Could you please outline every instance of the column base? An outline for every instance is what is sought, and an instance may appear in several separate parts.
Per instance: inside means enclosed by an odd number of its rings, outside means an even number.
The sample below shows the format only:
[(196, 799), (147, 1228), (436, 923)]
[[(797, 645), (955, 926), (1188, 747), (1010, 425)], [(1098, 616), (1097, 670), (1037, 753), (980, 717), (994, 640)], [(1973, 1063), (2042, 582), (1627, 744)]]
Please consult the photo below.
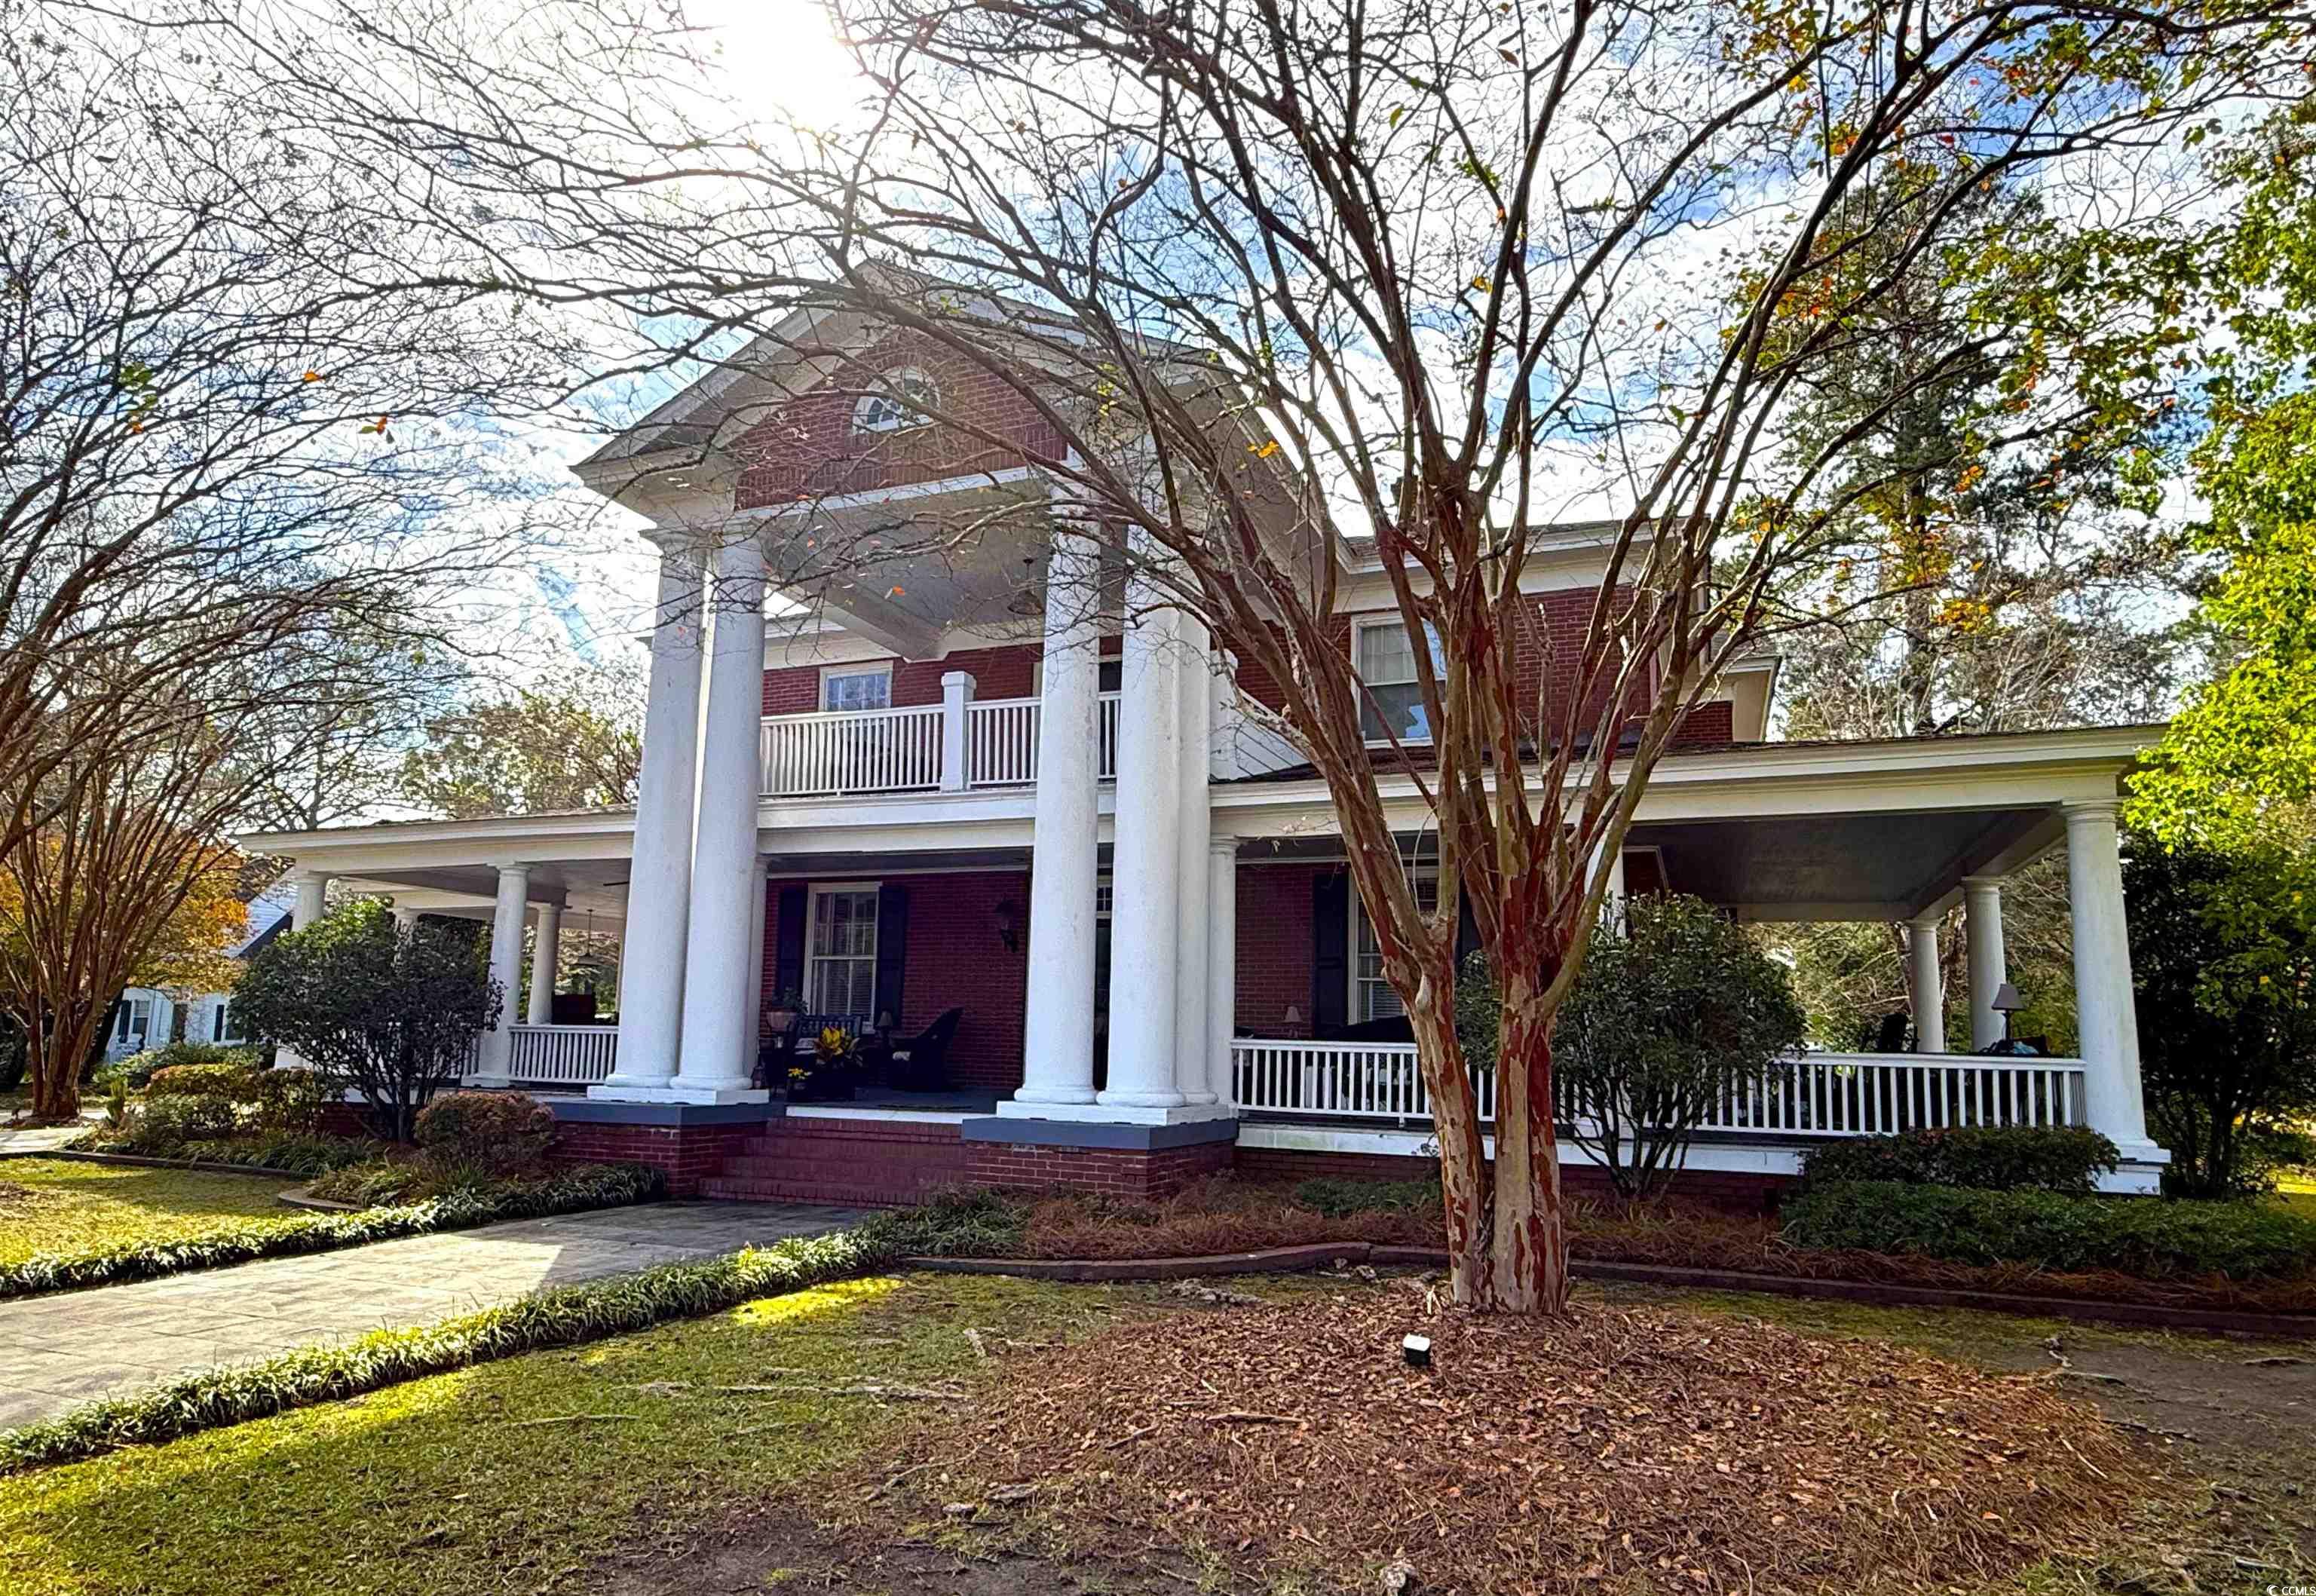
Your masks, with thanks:
[(673, 1079), (673, 1072), (664, 1077), (628, 1077), (616, 1074), (586, 1088), (585, 1095), (589, 1100), (605, 1101), (653, 1101), (665, 1100), (651, 1094), (664, 1092)]
[(702, 1083), (688, 1084), (677, 1080), (655, 1083), (617, 1084), (608, 1082), (589, 1087), (587, 1097), (592, 1101), (716, 1106), (739, 1104), (761, 1104), (770, 1102), (769, 1089)]
[(2160, 1191), (2162, 1172), (2170, 1162), (2168, 1150), (2149, 1141), (2117, 1143), (2120, 1157), (2116, 1170), (2098, 1178), (2098, 1190), (2109, 1194), (2151, 1194)]
[(1017, 1100), (998, 1102), (994, 1113), (1002, 1119), (1067, 1124), (1167, 1126), (1234, 1119), (1237, 1114), (1232, 1106), (1216, 1102), (1162, 1105), (1102, 1101), (1082, 1103), (1022, 1102)]
[(460, 1083), (461, 1089), (473, 1090), (509, 1090), (515, 1084), (510, 1076), (477, 1074), (462, 1077)]
[(1000, 1102), (997, 1111), (1002, 1113), (1009, 1111), (1009, 1104), (1019, 1104), (1026, 1108), (1042, 1109), (1053, 1105), (1091, 1105), (1096, 1101), (1096, 1095), (1091, 1086), (1080, 1089), (1060, 1088), (1039, 1092), (1025, 1087), (1017, 1090), (1012, 1098)]

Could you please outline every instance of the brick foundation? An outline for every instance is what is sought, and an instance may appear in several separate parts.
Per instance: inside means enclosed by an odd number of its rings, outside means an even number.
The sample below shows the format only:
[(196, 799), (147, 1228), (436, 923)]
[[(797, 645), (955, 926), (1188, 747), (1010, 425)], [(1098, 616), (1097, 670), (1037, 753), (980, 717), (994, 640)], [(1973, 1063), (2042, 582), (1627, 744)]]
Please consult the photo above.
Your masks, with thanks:
[(701, 1195), (703, 1183), (718, 1173), (762, 1128), (749, 1123), (681, 1126), (661, 1126), (598, 1122), (564, 1122), (548, 1154), (553, 1161), (564, 1163), (639, 1162), (657, 1167), (666, 1174), (669, 1195), (679, 1198)]
[[(1436, 1175), (1436, 1164), (1428, 1158), (1391, 1155), (1321, 1152), (1243, 1146), (1236, 1150), (1235, 1173), (1248, 1181), (1298, 1181), (1310, 1179), (1394, 1180), (1429, 1179)], [(1685, 1169), (1673, 1176), (1669, 1193), (1738, 1212), (1756, 1213), (1774, 1209), (1785, 1190), (1797, 1182), (1791, 1177), (1748, 1172)], [(1599, 1199), (1613, 1194), (1605, 1172), (1592, 1165), (1563, 1164), (1561, 1176), (1564, 1195)]]
[(813, 1118), (776, 1119), (748, 1128), (718, 1169), (699, 1187), (699, 1196), (724, 1199), (840, 1203), (851, 1206), (905, 1206), (921, 1202), (948, 1188), (974, 1183), (968, 1173), (966, 1152), (955, 1125)]
[(1202, 1178), (1231, 1170), (1234, 1144), (1225, 1140), (1150, 1150), (1075, 1147), (984, 1141), (968, 1143), (965, 1182), (970, 1186), (1041, 1190), (1063, 1189), (1132, 1199), (1167, 1197)]

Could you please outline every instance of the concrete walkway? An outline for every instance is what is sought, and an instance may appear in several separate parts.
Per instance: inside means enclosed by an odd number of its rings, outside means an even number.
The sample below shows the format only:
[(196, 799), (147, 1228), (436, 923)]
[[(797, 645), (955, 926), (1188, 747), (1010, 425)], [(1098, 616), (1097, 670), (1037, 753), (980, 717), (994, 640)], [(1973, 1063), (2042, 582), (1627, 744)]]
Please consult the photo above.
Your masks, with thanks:
[(517, 1297), (536, 1289), (843, 1227), (864, 1217), (860, 1210), (802, 1204), (671, 1202), (517, 1222), (0, 1304), (0, 1428), (51, 1417), (82, 1402), (222, 1365), (253, 1361), (300, 1345), (350, 1338), (377, 1328), (429, 1322)]

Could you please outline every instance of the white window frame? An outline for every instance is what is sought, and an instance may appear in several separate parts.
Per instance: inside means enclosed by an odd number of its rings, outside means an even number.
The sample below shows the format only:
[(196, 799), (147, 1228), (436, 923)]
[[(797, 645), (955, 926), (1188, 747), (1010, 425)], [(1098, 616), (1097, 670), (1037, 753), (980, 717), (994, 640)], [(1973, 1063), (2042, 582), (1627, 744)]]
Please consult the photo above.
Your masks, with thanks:
[[(1361, 932), (1368, 923), (1362, 896), (1353, 882), (1350, 891), (1347, 972), (1349, 978), (1347, 1011), (1351, 1024), (1363, 1024), (1376, 1019), (1403, 1018), (1404, 1011), (1387, 980), (1379, 972), (1372, 978), (1362, 974)], [(1402, 866), (1421, 895), (1424, 882), (1430, 883), (1436, 905), (1439, 869), (1436, 862), (1409, 862)], [(1369, 987), (1378, 988), (1390, 994), (1394, 1012), (1380, 1014), (1369, 1011)]]
[(211, 1027), (213, 1040), (218, 1044), (237, 1043), (245, 1040), (234, 1023), (232, 1001), (229, 996), (220, 996), (216, 1001)]
[[(854, 405), (851, 426), (854, 435), (875, 435), (904, 432), (930, 424), (933, 418), (924, 411), (940, 405), (940, 389), (927, 372), (916, 366), (903, 366), (878, 374), (869, 390), (862, 393)], [(895, 397), (914, 384), (921, 395), (910, 401)]]
[[(1350, 642), (1350, 660), (1355, 676), (1359, 680), (1363, 688), (1372, 685), (1393, 687), (1416, 684), (1421, 676), (1412, 677), (1405, 682), (1368, 683), (1359, 669), (1361, 635), (1367, 630), (1385, 628), (1407, 631), (1405, 619), (1394, 614), (1354, 618)], [(1397, 746), (1429, 746), (1433, 741), (1431, 736), (1397, 737)], [(1422, 627), (1438, 664), (1439, 638), (1428, 621)], [(1371, 748), (1394, 746), (1393, 737), (1364, 737), (1365, 745)], [(1366, 693), (1362, 692), (1358, 706), (1363, 720), (1370, 704)]]
[(138, 1030), (132, 1022), (141, 1008), (144, 1017), (141, 1040), (138, 1044), (138, 1049), (149, 1048), (152, 1043), (153, 1030), (158, 1016), (156, 1001), (151, 998), (136, 998), (124, 996), (115, 1039), (116, 1046), (128, 1046)]
[[(817, 703), (822, 712), (865, 713), (875, 708), (892, 708), (892, 664), (888, 662), (821, 666)], [(855, 677), (881, 677), (886, 684), (885, 705), (850, 710), (837, 710), (830, 702), (830, 685), (833, 681)]]
[[(877, 1012), (877, 964), (880, 956), (881, 880), (813, 883), (809, 893), (804, 950), (803, 994), (808, 1012), (865, 1012), (873, 1018)], [(821, 1005), (816, 967), (824, 962), (859, 963), (864, 956), (857, 954), (823, 955), (817, 952), (817, 930), (822, 922), (824, 900), (834, 896), (865, 894), (879, 899), (869, 921), (869, 949), (865, 957), (868, 967), (870, 1004), (865, 1009), (827, 1010)]]
[[(1101, 655), (1097, 661), (1097, 685), (1098, 696), (1112, 694), (1122, 691), (1122, 655)], [(1041, 700), (1044, 695), (1044, 659), (1040, 657), (1032, 661), (1031, 697)], [(1100, 677), (1106, 673), (1117, 678), (1119, 685), (1112, 687), (1100, 686)]]

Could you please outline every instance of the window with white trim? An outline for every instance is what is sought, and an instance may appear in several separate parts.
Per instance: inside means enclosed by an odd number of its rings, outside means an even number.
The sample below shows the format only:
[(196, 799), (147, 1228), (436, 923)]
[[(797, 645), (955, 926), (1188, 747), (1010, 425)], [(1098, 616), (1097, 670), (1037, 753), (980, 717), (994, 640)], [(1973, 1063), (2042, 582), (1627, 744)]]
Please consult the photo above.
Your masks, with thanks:
[(854, 408), (852, 428), (855, 434), (898, 432), (928, 424), (931, 418), (928, 412), (939, 406), (939, 389), (926, 372), (915, 367), (904, 367), (881, 374), (873, 389), (861, 395)]
[[(1398, 994), (1384, 976), (1379, 944), (1359, 894), (1351, 891), (1352, 943), (1350, 1011), (1354, 1023), (1403, 1016), (1405, 1010)], [(1419, 909), (1427, 914), (1437, 908), (1439, 895), (1439, 873), (1437, 865), (1417, 865), (1411, 870), (1411, 883)]]
[[(1354, 668), (1366, 689), (1361, 709), (1364, 735), (1369, 742), (1429, 743), (1432, 738), (1418, 681), (1417, 664), (1405, 623), (1395, 619), (1358, 621), (1353, 631)], [(1444, 658), (1436, 632), (1427, 622), (1424, 629), (1435, 671), (1444, 668)]]
[(824, 1014), (874, 1014), (879, 894), (876, 886), (815, 887), (812, 894), (806, 946), (806, 1001), (809, 1012)]
[(149, 1040), (154, 1012), (152, 999), (133, 998), (123, 1001), (119, 1017), (116, 1042), (133, 1050), (142, 1050)]
[(821, 678), (821, 709), (830, 711), (858, 711), (886, 709), (891, 706), (891, 668), (888, 664), (862, 667), (824, 667)]
[(221, 1043), (240, 1041), (244, 1039), (239, 1028), (239, 1021), (229, 999), (219, 998), (213, 1012), (214, 1023), (213, 1040)]

